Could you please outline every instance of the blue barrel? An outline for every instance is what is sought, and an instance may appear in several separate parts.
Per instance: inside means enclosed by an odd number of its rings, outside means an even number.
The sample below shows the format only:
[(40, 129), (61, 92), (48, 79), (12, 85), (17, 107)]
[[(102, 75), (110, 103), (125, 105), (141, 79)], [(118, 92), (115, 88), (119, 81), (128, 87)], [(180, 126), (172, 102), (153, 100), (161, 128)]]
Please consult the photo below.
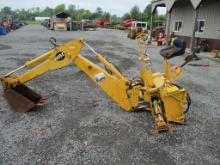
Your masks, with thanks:
[(0, 35), (6, 35), (6, 29), (2, 26), (0, 26)]

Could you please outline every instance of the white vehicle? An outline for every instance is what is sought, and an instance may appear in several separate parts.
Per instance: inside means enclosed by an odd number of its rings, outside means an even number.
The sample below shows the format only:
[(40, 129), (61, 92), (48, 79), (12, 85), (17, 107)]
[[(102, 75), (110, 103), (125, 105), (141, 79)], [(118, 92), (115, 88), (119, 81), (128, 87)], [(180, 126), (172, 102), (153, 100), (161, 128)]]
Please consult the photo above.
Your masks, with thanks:
[(131, 25), (131, 28), (130, 29), (127, 37), (132, 39), (136, 39), (135, 38), (140, 35), (145, 35), (147, 32), (147, 22), (145, 22), (133, 21)]
[(135, 29), (139, 29), (140, 27), (143, 31), (147, 31), (147, 22), (145, 22), (133, 21), (131, 26), (131, 30)]

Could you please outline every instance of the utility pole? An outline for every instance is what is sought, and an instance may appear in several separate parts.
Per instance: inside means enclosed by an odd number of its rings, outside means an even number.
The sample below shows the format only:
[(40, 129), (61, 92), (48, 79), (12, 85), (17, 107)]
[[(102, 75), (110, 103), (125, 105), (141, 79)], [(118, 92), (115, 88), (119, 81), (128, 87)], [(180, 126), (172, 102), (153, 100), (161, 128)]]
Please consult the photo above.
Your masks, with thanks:
[(195, 36), (197, 23), (198, 15), (198, 9), (196, 8), (194, 12), (194, 20), (192, 32), (191, 41), (190, 47), (191, 51), (192, 52), (195, 46)]
[(167, 11), (166, 17), (167, 17), (165, 26), (166, 28), (166, 33), (165, 31), (166, 35), (166, 44), (168, 47), (168, 37), (170, 33), (170, 29), (171, 17), (171, 11)]
[(78, 20), (80, 20), (80, 15), (79, 8), (79, 4), (78, 7), (78, 11), (77, 9), (78, 13)]
[(150, 32), (150, 39), (149, 41), (151, 44), (152, 40), (152, 32), (153, 28), (154, 16), (154, 10), (151, 14), (151, 19)]
[(193, 57), (193, 60), (199, 60), (199, 58), (195, 53), (194, 46), (195, 48), (195, 37), (196, 31), (197, 27), (196, 29), (198, 17), (198, 11), (199, 5), (196, 9), (195, 7), (194, 14), (194, 22), (192, 32), (191, 40), (190, 49), (192, 53)]

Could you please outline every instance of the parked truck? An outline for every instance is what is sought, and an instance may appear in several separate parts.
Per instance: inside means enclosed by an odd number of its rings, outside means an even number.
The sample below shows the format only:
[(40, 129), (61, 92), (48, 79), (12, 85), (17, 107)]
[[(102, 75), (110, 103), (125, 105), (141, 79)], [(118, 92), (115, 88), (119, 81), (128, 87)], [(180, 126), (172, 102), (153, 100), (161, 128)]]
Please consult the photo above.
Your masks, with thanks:
[(133, 21), (132, 21), (130, 29), (129, 28), (128, 38), (135, 39), (137, 36), (142, 35), (146, 35), (147, 33), (147, 22)]

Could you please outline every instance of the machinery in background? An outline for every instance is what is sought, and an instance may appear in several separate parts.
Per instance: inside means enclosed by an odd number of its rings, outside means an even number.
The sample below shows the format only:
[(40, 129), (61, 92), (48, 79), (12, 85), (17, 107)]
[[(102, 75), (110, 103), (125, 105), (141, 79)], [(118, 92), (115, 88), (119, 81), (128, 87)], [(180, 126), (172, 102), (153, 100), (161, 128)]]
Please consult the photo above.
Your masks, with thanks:
[(17, 30), (18, 29), (24, 26), (26, 24), (22, 21), (19, 21), (18, 19), (13, 16), (9, 15), (10, 16), (6, 16), (1, 19), (0, 24), (0, 35), (5, 35), (11, 31)]
[(110, 21), (106, 19), (102, 18), (101, 18), (97, 20), (96, 19), (96, 23), (98, 26), (99, 27), (103, 28), (108, 26), (111, 25)]
[[(184, 65), (191, 60), (186, 61), (182, 66), (173, 66), (168, 62), (168, 58), (164, 58), (164, 63), (165, 73), (152, 72), (149, 54), (143, 51), (143, 47), (144, 37), (137, 37), (137, 44), (138, 52), (141, 68), (137, 77), (131, 79), (125, 76), (115, 65), (110, 62), (102, 55), (98, 53), (82, 39), (78, 39), (67, 42), (61, 45), (57, 45), (56, 41), (53, 37), (50, 40), (54, 47), (47, 52), (39, 56), (28, 61), (22, 66), (8, 73), (1, 77), (1, 81), (3, 86), (4, 96), (8, 103), (14, 111), (21, 112), (26, 112), (44, 104), (46, 99), (39, 94), (38, 94), (24, 84), (50, 71), (62, 68), (72, 63), (73, 63), (81, 70), (109, 96), (126, 112), (141, 111), (146, 111), (150, 112), (155, 122), (155, 132), (168, 131), (172, 131), (169, 121), (184, 125), (185, 119), (184, 113), (188, 111), (190, 103), (189, 95), (185, 89), (173, 83), (173, 81), (179, 79), (182, 74)], [(80, 51), (85, 45), (93, 53), (100, 64), (98, 65), (81, 55)], [(176, 56), (176, 54), (180, 55), (184, 53), (183, 51), (181, 52), (169, 53), (169, 59)], [(14, 74), (17, 72), (23, 70), (20, 74)]]
[(97, 30), (98, 26), (97, 27), (96, 21), (86, 19), (81, 21), (82, 23), (82, 30), (85, 31), (93, 31)]
[(137, 20), (134, 19), (126, 19), (128, 20), (124, 20), (124, 21), (120, 23), (120, 26), (119, 24), (117, 28), (121, 30), (125, 30), (129, 29), (132, 25), (132, 22)]
[(81, 21), (70, 21), (69, 23), (68, 21), (67, 28), (68, 31), (73, 31), (82, 30), (82, 25)]
[(159, 33), (159, 35), (155, 38), (157, 43), (157, 46), (163, 46), (165, 42), (165, 37), (163, 33)]
[(97, 26), (96, 22), (88, 19), (77, 20), (73, 21), (69, 14), (64, 12), (61, 12), (57, 14), (49, 19), (46, 19), (41, 22), (41, 25), (46, 27), (47, 28), (51, 30), (60, 31), (75, 31), (79, 30), (86, 31), (90, 31), (97, 30)]
[(131, 27), (130, 27), (128, 35), (128, 38), (135, 39), (136, 39), (137, 36), (142, 36), (146, 35), (147, 31), (147, 22), (132, 21)]
[(163, 26), (159, 26), (155, 27), (152, 31), (152, 37), (155, 38), (161, 33), (164, 35), (165, 35), (165, 27)]
[(67, 31), (67, 23), (71, 21), (71, 18), (69, 14), (65, 12), (61, 12), (59, 13), (58, 13), (50, 18), (47, 24), (47, 26), (50, 30), (61, 31)]

